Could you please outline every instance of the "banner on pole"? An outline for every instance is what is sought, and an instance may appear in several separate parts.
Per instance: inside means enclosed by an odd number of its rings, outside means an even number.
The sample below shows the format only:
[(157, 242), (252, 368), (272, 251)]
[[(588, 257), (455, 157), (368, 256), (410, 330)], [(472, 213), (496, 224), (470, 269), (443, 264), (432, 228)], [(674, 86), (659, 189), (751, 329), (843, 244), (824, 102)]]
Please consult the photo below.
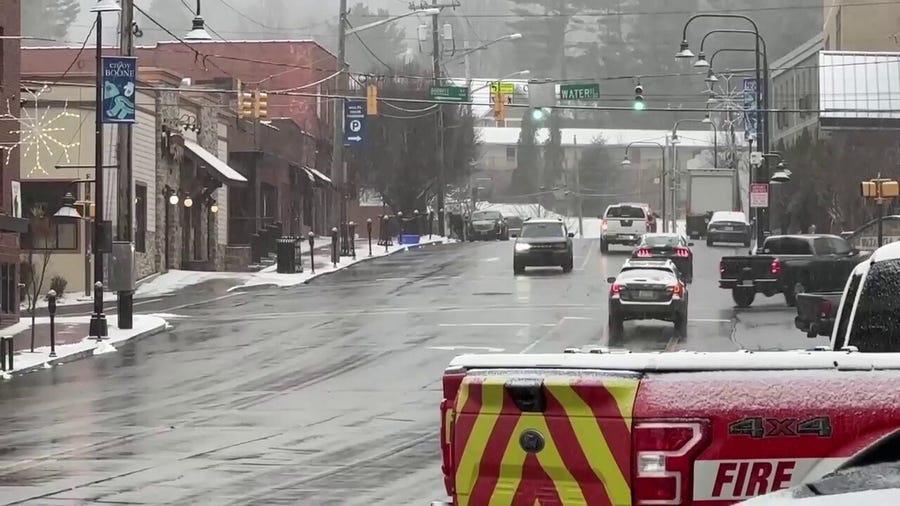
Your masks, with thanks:
[(103, 104), (101, 119), (102, 123), (136, 123), (135, 107), (137, 58), (133, 57), (120, 57), (102, 57), (102, 66)]

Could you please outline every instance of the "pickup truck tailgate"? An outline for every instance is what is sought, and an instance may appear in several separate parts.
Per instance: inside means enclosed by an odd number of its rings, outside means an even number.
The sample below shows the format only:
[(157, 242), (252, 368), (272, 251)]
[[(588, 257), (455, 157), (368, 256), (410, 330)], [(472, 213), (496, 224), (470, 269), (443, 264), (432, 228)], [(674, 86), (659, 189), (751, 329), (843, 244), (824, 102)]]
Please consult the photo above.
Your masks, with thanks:
[(726, 279), (751, 280), (756, 279), (763, 279), (772, 277), (771, 265), (775, 257), (769, 256), (756, 255), (754, 256), (745, 256), (723, 257), (720, 264), (720, 268), (721, 278)]
[(463, 380), (456, 401), (452, 438), (456, 496), (459, 506), (497, 504), (585, 505), (602, 504), (621, 506), (631, 505), (631, 432), (632, 412), (639, 382), (638, 376), (632, 373), (596, 373), (553, 371), (549, 375), (526, 371), (470, 371)]

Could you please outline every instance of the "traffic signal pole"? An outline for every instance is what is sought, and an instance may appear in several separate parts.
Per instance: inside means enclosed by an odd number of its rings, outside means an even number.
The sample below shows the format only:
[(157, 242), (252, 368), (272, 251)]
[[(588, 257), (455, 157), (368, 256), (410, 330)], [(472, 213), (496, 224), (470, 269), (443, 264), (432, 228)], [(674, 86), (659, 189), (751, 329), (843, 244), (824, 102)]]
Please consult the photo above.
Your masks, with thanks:
[[(339, 231), (346, 221), (346, 204), (344, 199), (345, 189), (343, 150), (343, 126), (344, 100), (336, 98), (333, 101), (333, 125), (331, 178), (338, 192), (337, 198), (333, 199), (331, 207), (331, 217), (332, 223), (336, 220)], [(340, 73), (336, 77), (336, 84), (334, 92), (338, 94), (349, 90), (342, 90), (341, 86), (344, 81), (347, 68), (345, 60), (346, 44), (346, 24), (347, 0), (340, 0), (339, 8), (337, 68)]]
[[(436, 143), (438, 171), (438, 183), (437, 200), (439, 227), (439, 235), (445, 236), (445, 219), (444, 215), (445, 195), (445, 170), (444, 166), (445, 162), (444, 149), (444, 128), (443, 105), (438, 105), (436, 132)], [(442, 52), (439, 34), (439, 14), (435, 13), (432, 17), (432, 53), (432, 57), (434, 80), (434, 86), (440, 86), (441, 82), (441, 60)], [(432, 8), (439, 8), (438, 0), (432, 0)]]

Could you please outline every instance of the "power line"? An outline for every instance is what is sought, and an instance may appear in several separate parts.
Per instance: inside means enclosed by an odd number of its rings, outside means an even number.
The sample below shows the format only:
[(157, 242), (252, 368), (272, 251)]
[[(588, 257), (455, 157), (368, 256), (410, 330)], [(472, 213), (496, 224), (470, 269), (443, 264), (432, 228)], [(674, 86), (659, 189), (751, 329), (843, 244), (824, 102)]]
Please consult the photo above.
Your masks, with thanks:
[[(393, 70), (391, 66), (383, 61), (365, 42), (359, 34), (359, 32), (354, 32), (355, 37), (359, 42), (374, 59), (380, 63), (390, 71), (393, 72)], [(352, 24), (345, 17), (344, 22), (351, 28), (353, 28)]]
[(73, 59), (64, 71), (54, 82), (49, 85), (49, 87), (55, 86), (66, 77), (71, 70), (76, 64), (80, 58), (84, 51), (96, 27), (96, 21), (94, 21), (81, 46)]

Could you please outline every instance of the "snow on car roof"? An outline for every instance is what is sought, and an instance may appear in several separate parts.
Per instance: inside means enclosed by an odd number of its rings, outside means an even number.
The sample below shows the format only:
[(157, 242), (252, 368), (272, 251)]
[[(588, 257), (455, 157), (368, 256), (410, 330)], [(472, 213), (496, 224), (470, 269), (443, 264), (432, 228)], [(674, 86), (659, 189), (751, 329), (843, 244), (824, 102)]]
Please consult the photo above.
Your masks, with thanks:
[(896, 259), (900, 258), (900, 242), (893, 242), (877, 249), (871, 256), (872, 261), (877, 262), (879, 261)]
[(717, 211), (712, 215), (711, 221), (735, 221), (742, 222), (746, 223), (746, 218), (743, 212), (725, 211)]
[(524, 369), (539, 368), (569, 369), (619, 370), (650, 372), (672, 372), (766, 370), (838, 370), (843, 371), (900, 370), (900, 353), (873, 353), (818, 351), (783, 351), (761, 352), (740, 351), (732, 352), (682, 352), (657, 352), (601, 354), (589, 353), (525, 354), (471, 354), (458, 356), (451, 361), (449, 368), (520, 368)]

